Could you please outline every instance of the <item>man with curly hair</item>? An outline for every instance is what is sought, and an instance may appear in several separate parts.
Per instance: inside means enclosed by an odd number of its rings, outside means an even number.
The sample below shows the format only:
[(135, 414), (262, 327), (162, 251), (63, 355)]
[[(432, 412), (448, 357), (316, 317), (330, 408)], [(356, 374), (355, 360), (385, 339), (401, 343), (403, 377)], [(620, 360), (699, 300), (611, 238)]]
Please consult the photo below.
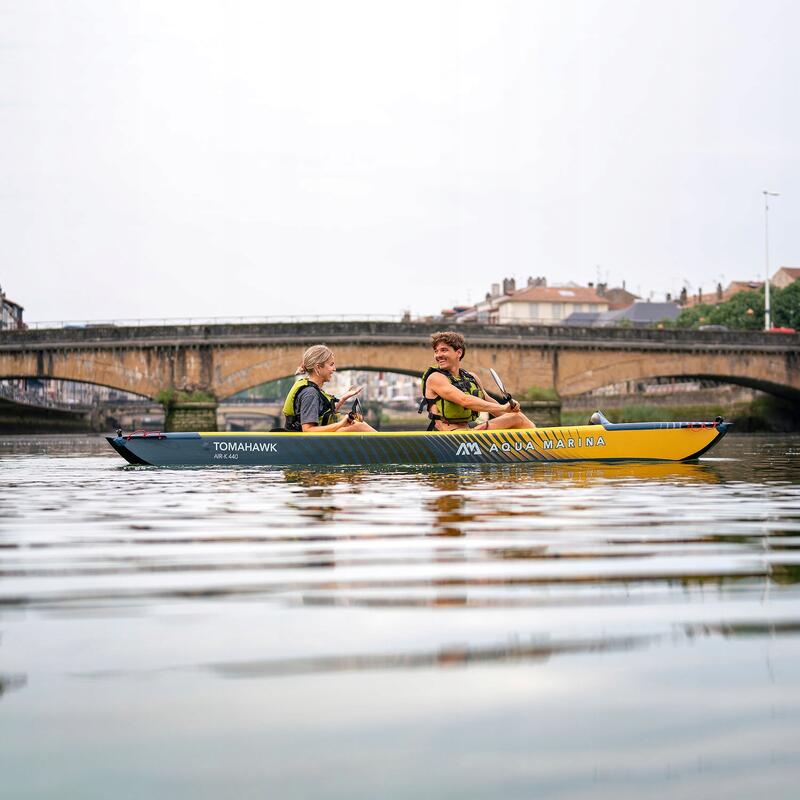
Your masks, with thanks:
[[(477, 430), (498, 429), (535, 428), (534, 424), (521, 412), (519, 404), (514, 399), (502, 405), (488, 397), (479, 379), (461, 367), (466, 348), (464, 337), (458, 332), (444, 331), (431, 334), (435, 365), (427, 368), (422, 378), (423, 399), (420, 405), (420, 413), (426, 406), (431, 423), (428, 430), (445, 431), (471, 427)], [(474, 422), (483, 411), (492, 417), (486, 422), (478, 423)]]

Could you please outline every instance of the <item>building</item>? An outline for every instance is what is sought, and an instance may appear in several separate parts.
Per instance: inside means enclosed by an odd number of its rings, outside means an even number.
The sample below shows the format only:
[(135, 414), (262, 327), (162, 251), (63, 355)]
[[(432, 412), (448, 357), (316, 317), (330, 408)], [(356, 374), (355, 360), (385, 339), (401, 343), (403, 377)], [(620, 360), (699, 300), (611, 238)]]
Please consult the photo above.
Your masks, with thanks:
[(600, 313), (584, 312), (574, 312), (564, 321), (566, 325), (575, 326), (600, 327), (610, 327), (620, 325), (629, 325), (633, 327), (652, 327), (665, 320), (674, 321), (679, 315), (682, 309), (674, 302), (654, 302), (638, 301), (623, 309), (615, 309)]
[(681, 309), (675, 302), (655, 302), (637, 301), (627, 308), (609, 311), (607, 314), (601, 315), (604, 319), (602, 324), (606, 326), (630, 323), (634, 327), (651, 327), (665, 320), (674, 321), (680, 315)]
[[(445, 320), (462, 323), (498, 324), (498, 303), (516, 293), (516, 282), (514, 278), (505, 278), (502, 282), (493, 284), (483, 300), (470, 307), (457, 306), (453, 309), (444, 310), (442, 314)], [(542, 281), (546, 286), (546, 280), (540, 277), (535, 278), (528, 277), (528, 285), (538, 285)]]
[(567, 286), (562, 287), (541, 285), (534, 285), (497, 300), (497, 324), (561, 324), (574, 312), (604, 312), (609, 310), (608, 301), (597, 293), (593, 287)]
[(688, 297), (685, 287), (681, 293), (680, 304), (684, 307), (692, 307), (696, 305), (717, 305), (725, 302), (738, 293), (745, 291), (759, 291), (763, 289), (764, 281), (731, 281), (725, 290), (718, 282), (715, 292), (705, 293), (700, 288), (697, 294)]
[(715, 298), (714, 304), (727, 301), (737, 294), (744, 291), (753, 292), (763, 291), (764, 281), (732, 281), (724, 291), (719, 299)]
[(23, 307), (7, 298), (1, 287), (0, 289), (0, 330), (20, 330), (26, 327), (23, 321)]
[(445, 319), (456, 323), (509, 324), (560, 324), (573, 312), (579, 311), (600, 313), (609, 310), (609, 301), (599, 294), (592, 285), (583, 287), (573, 284), (548, 287), (545, 277), (529, 277), (525, 288), (517, 290), (515, 280), (511, 278), (505, 278), (501, 284), (494, 284), (484, 300), (466, 309), (448, 310), (442, 313)]
[[(609, 311), (627, 308), (636, 301), (642, 298), (626, 290), (625, 283), (623, 280), (622, 287), (608, 289), (606, 283), (599, 283), (597, 287), (597, 293), (608, 301), (608, 307)], [(588, 286), (592, 287), (591, 282)]]
[(779, 288), (785, 288), (800, 279), (800, 268), (788, 267), (782, 267), (776, 271), (770, 280), (770, 285)]

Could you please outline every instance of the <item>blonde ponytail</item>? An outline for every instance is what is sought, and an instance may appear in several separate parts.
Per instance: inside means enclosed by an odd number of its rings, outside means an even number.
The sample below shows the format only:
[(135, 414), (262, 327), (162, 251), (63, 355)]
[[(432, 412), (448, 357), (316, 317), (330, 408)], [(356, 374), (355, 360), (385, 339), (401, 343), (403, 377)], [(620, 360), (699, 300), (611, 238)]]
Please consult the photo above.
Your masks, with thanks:
[(326, 346), (321, 344), (309, 347), (303, 354), (302, 362), (296, 371), (294, 375), (305, 375), (312, 374), (316, 366), (326, 363), (333, 355), (332, 351)]

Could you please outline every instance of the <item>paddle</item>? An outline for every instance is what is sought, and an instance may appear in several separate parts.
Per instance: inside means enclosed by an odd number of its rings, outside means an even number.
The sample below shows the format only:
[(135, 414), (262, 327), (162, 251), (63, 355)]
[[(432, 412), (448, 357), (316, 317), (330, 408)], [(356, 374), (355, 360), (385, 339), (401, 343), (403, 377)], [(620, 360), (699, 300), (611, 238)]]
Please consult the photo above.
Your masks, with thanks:
[(503, 395), (503, 402), (507, 403), (511, 402), (513, 398), (506, 388), (503, 382), (497, 373), (493, 368), (489, 368), (489, 371), (494, 381), (500, 390)]
[(363, 421), (363, 409), (359, 400), (357, 396), (353, 402), (350, 411), (348, 412), (348, 416), (351, 421)]

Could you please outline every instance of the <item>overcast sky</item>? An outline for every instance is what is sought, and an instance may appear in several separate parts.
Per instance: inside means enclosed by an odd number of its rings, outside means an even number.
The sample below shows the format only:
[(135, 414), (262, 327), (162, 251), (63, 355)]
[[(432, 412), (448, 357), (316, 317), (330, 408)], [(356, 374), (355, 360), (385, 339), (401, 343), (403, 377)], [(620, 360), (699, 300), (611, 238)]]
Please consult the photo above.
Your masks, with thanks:
[(477, 301), (503, 276), (545, 275), (550, 282), (609, 280), (644, 295), (712, 288), (719, 281), (761, 278), (765, 268), (763, 188), (781, 192), (770, 212), (771, 265), (800, 265), (800, 46), (800, 4), (789, 0), (673, 0), (667, 4), (623, 0), (451, 2), (289, 2), (177, 0), (0, 0), (0, 284), (32, 320), (199, 316), (432, 313), (450, 305)]

